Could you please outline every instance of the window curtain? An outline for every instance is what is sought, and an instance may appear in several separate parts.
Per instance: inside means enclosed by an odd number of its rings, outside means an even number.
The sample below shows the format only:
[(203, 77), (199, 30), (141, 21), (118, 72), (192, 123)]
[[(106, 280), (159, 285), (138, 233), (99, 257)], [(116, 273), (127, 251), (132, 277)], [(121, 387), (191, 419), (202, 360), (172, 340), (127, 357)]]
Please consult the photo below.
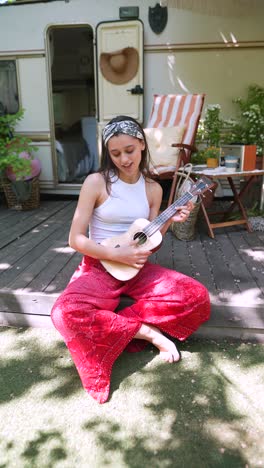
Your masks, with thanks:
[(16, 72), (16, 66), (15, 61), (0, 61), (0, 102), (7, 113), (13, 114), (17, 112), (19, 108), (18, 97), (17, 81)]

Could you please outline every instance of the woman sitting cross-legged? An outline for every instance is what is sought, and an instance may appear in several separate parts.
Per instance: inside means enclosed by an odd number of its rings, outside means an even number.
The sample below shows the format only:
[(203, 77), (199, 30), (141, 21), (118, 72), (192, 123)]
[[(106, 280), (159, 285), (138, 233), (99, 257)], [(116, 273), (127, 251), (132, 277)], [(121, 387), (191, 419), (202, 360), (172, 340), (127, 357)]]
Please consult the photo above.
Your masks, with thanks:
[[(160, 351), (160, 357), (169, 363), (178, 362), (182, 356), (173, 341), (166, 337), (163, 332), (179, 340), (185, 340), (205, 321), (209, 319), (210, 309), (209, 296), (206, 288), (194, 279), (177, 272), (149, 262), (148, 258), (152, 253), (151, 248), (140, 244), (137, 238), (127, 236), (127, 232), (134, 221), (140, 219), (152, 221), (158, 216), (162, 198), (162, 187), (149, 176), (149, 157), (145, 135), (141, 126), (132, 118), (125, 116), (119, 116), (108, 123), (103, 131), (103, 153), (101, 167), (97, 173), (88, 175), (82, 187), (70, 230), (69, 241), (71, 247), (84, 255), (83, 259), (66, 288), (54, 305), (51, 316), (54, 325), (61, 334), (70, 352), (84, 387), (89, 394), (101, 404), (108, 400), (112, 366), (119, 355), (125, 350), (132, 352), (142, 350), (149, 341)], [(160, 231), (163, 236), (172, 222), (185, 222), (194, 205), (190, 202), (185, 206), (180, 207), (176, 214), (164, 224)], [(122, 294), (129, 296), (134, 300), (133, 304), (115, 313)], [(136, 273), (130, 278), (122, 280), (122, 268), (129, 268)], [(116, 267), (121, 275), (118, 279), (105, 268), (108, 262), (111, 267)], [(119, 243), (104, 242), (114, 237), (120, 239)]]

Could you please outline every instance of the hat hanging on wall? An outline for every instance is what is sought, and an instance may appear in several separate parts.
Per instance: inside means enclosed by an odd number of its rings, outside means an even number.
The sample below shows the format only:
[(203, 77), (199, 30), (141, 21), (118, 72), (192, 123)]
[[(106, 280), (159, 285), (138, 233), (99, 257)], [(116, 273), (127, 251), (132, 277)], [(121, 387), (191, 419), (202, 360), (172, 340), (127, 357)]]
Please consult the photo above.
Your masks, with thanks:
[(120, 50), (112, 52), (106, 53), (101, 53), (100, 58), (100, 68), (103, 75), (105, 79), (114, 84), (124, 84), (132, 80), (137, 73), (139, 64), (139, 57), (138, 52), (135, 48), (131, 47), (127, 47)]

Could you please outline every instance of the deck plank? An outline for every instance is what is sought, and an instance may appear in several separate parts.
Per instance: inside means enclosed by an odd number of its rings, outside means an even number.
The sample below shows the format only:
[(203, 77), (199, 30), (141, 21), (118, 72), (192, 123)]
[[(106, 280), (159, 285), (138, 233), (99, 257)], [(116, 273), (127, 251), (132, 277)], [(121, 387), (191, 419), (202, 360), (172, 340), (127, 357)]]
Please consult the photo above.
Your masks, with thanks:
[(171, 232), (166, 235), (170, 235), (173, 240), (173, 247), (172, 251), (173, 263), (173, 269), (188, 276), (192, 276), (193, 272), (192, 266), (190, 262), (189, 255), (188, 246), (188, 242), (179, 240), (176, 238), (172, 232)]
[[(9, 289), (19, 290), (26, 289), (28, 290), (40, 291), (44, 290), (40, 286), (39, 276), (43, 271), (45, 269), (50, 267), (50, 263), (53, 259), (57, 257), (54, 253), (54, 250), (58, 249), (62, 249), (67, 247), (68, 228), (57, 230), (51, 235), (46, 239), (46, 242), (39, 244), (35, 250), (35, 261), (31, 256), (31, 261), (27, 267), (19, 274), (15, 276), (15, 280), (8, 284)], [(36, 282), (36, 285), (33, 283)]]
[(217, 238), (214, 240), (204, 237), (203, 242), (204, 248), (207, 253), (207, 258), (209, 267), (212, 272), (215, 282), (217, 290), (223, 293), (226, 291), (236, 292), (238, 289), (234, 281), (234, 277), (230, 269), (220, 245)]
[(49, 285), (49, 289), (54, 293), (60, 294), (66, 287), (72, 275), (80, 263), (82, 258), (82, 255), (76, 252), (75, 253), (75, 254), (70, 257), (62, 270), (56, 274), (54, 278), (51, 281)]
[[(159, 249), (156, 251), (155, 262), (161, 265), (166, 268), (173, 269), (173, 247), (172, 236), (168, 232), (164, 237)], [(153, 261), (152, 257), (150, 257), (150, 261)]]
[(208, 254), (204, 247), (203, 238), (197, 234), (195, 239), (187, 244), (189, 255), (190, 260), (192, 267), (192, 276), (206, 286), (210, 293), (217, 294), (217, 289), (216, 285), (207, 256)]
[[(257, 287), (261, 290), (263, 298), (264, 296), (264, 253), (258, 236), (254, 236), (254, 233), (247, 233), (239, 233), (239, 241), (236, 239), (237, 244), (239, 242), (239, 252), (242, 260), (247, 264), (250, 271), (252, 277), (256, 283)], [(235, 234), (238, 236), (238, 233)], [(263, 241), (262, 244), (263, 247)]]
[(19, 221), (20, 217), (20, 213), (16, 213), (17, 219), (17, 230), (15, 238), (11, 239), (6, 235), (7, 238), (0, 248), (0, 260), (9, 259), (9, 264), (11, 258), (14, 258), (18, 252), (22, 253), (27, 252), (31, 245), (35, 245), (41, 238), (46, 236), (45, 231), (49, 232), (50, 229), (54, 229), (54, 226), (58, 223), (68, 220), (69, 216), (68, 211), (72, 212), (72, 208), (71, 210), (72, 203), (67, 202), (66, 204), (61, 204), (58, 210), (58, 206), (51, 205), (49, 210), (45, 210), (41, 216), (35, 215), (36, 220), (31, 230), (24, 230), (23, 227)]
[[(12, 288), (12, 282), (37, 259), (41, 256), (41, 253), (46, 251), (49, 247), (53, 239), (61, 235), (61, 230), (69, 229), (68, 225), (73, 212), (74, 207), (70, 208), (67, 206), (62, 208), (60, 216), (58, 216), (58, 212), (54, 213), (49, 219), (45, 220), (39, 224), (37, 228), (30, 232), (26, 232), (22, 237), (22, 243), (19, 243), (19, 248), (15, 248), (9, 245), (7, 249), (9, 253), (1, 259), (4, 266), (2, 268), (0, 275), (0, 282), (1, 288), (7, 287), (9, 284)], [(4, 265), (5, 260), (6, 260), (6, 265)]]
[(33, 209), (28, 216), (28, 212), (22, 212), (22, 216), (17, 217), (17, 222), (11, 227), (7, 230), (4, 225), (2, 230), (2, 224), (1, 224), (0, 247), (1, 248), (6, 246), (18, 238), (29, 232), (40, 224), (40, 223), (49, 219), (49, 217), (53, 216), (61, 210), (61, 204), (55, 202), (51, 205), (47, 204), (42, 207), (34, 212)]
[(218, 237), (217, 241), (220, 247), (222, 252), (222, 256), (233, 276), (233, 279), (237, 286), (240, 292), (244, 291), (251, 288), (259, 288), (252, 274), (250, 258), (248, 262), (243, 261), (243, 255), (241, 255), (241, 242), (243, 238), (242, 234), (238, 233), (232, 233), (232, 236), (226, 235), (222, 235)]
[[(23, 325), (36, 326), (51, 326), (50, 311), (57, 297), (65, 288), (70, 278), (81, 260), (81, 255), (69, 248), (67, 241), (72, 216), (76, 206), (76, 200), (64, 199), (66, 200), (46, 200), (41, 202), (40, 209), (29, 212), (17, 212), (0, 206), (0, 221), (1, 225), (0, 250), (0, 324), (19, 326)], [(203, 223), (198, 223), (196, 237), (191, 241), (179, 241), (171, 231), (167, 233), (159, 250), (152, 255), (150, 260), (188, 275), (203, 283), (209, 290), (212, 306), (211, 318), (199, 330), (197, 334), (214, 337), (221, 336), (264, 340), (264, 268), (263, 264), (264, 246), (264, 232), (249, 233), (242, 227), (215, 230), (215, 239), (209, 238)], [(123, 298), (120, 307), (124, 306), (130, 298)]]

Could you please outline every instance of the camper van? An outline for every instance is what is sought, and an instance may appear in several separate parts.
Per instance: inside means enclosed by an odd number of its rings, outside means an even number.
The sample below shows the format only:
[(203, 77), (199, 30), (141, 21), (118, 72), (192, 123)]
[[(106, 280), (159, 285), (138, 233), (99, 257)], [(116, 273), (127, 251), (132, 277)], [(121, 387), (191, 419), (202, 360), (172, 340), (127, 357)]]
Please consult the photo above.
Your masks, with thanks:
[[(38, 148), (37, 156), (41, 162), (40, 184), (42, 193), (59, 194), (78, 194), (86, 175), (97, 170), (100, 163), (102, 129), (108, 120), (119, 114), (130, 115), (147, 127), (154, 94), (185, 94), (202, 93), (206, 95), (205, 105), (219, 104), (225, 117), (234, 115), (233, 99), (243, 94), (250, 83), (264, 84), (264, 63), (263, 8), (258, 1), (241, 2), (239, 9), (235, 1), (213, 1), (198, 2), (187, 0), (171, 0), (158, 2), (151, 0), (42, 0), (14, 1), (0, 0), (0, 102), (7, 113), (14, 113), (20, 108), (24, 108), (24, 117), (15, 131), (28, 136)], [(219, 9), (220, 2), (224, 8)]]

